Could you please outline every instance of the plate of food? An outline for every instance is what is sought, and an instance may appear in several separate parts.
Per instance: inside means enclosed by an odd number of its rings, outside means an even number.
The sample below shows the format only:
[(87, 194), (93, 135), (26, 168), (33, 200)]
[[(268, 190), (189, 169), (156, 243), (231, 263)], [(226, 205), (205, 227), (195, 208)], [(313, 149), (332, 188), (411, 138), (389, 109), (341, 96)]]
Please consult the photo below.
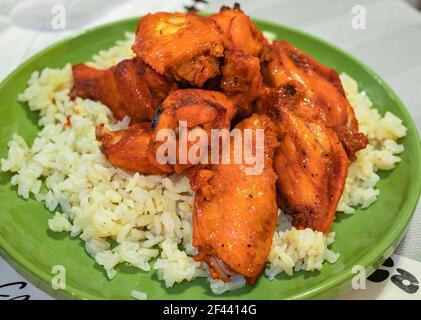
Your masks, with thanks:
[(333, 297), (351, 286), (351, 280), (359, 272), (367, 276), (391, 254), (403, 236), (418, 201), (421, 188), (420, 143), (416, 128), (404, 105), (383, 80), (368, 67), (347, 53), (319, 39), (288, 27), (249, 18), (238, 6), (210, 15), (161, 12), (104, 25), (52, 45), (23, 63), (3, 81), (0, 87), (1, 172), (0, 181), (0, 246), (2, 255), (20, 272), (41, 289), (58, 298), (106, 299), (297, 299)]

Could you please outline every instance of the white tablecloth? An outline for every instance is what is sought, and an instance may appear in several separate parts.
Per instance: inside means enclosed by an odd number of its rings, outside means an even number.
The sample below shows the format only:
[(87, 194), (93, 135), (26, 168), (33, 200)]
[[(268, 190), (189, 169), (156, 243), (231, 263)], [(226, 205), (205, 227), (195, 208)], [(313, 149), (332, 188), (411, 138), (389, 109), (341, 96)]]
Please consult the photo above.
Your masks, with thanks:
[[(320, 37), (348, 51), (374, 69), (395, 91), (401, 98), (407, 107), (421, 133), (421, 13), (417, 11), (401, 0), (297, 0), (244, 0), (240, 2), (243, 9), (251, 16), (288, 25)], [(0, 67), (0, 80), (22, 62), (35, 53), (58, 40), (87, 28), (128, 17), (141, 15), (153, 11), (167, 11), (182, 10), (185, 5), (196, 5), (199, 9), (210, 12), (217, 11), (222, 4), (232, 5), (235, 1), (213, 0), (209, 1), (175, 0), (158, 1), (154, 0), (88, 0), (2, 0), (0, 4), (0, 49), (2, 60)], [(380, 286), (368, 281), (369, 290), (347, 292), (342, 298), (420, 298), (421, 289), (414, 295), (403, 294), (390, 280), (397, 269), (407, 267), (421, 281), (421, 257), (421, 208), (419, 204), (405, 237), (396, 251), (394, 268), (389, 270), (390, 278)], [(32, 298), (45, 299), (49, 297), (30, 284), (23, 286), (19, 281), (25, 282), (0, 256), (0, 299), (28, 295)], [(362, 5), (366, 12), (366, 29), (355, 30), (352, 26), (352, 8), (356, 5)], [(56, 30), (52, 28), (51, 20), (60, 8), (59, 3), (66, 9), (66, 30)]]

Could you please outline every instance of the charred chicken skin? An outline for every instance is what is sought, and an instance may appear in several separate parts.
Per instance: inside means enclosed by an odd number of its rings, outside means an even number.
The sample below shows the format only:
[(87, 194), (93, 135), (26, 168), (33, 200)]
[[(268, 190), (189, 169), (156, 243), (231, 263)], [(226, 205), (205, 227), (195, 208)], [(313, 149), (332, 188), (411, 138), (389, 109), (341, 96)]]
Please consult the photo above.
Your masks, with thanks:
[(208, 80), (220, 74), (220, 58), (223, 57), (224, 48), (223, 43), (223, 37), (217, 28), (213, 20), (208, 17), (203, 17), (193, 13), (184, 14), (180, 13), (167, 13), (162, 12), (154, 14), (149, 14), (139, 20), (138, 27), (136, 33), (136, 39), (133, 49), (137, 56), (143, 60), (159, 74), (172, 76), (178, 81), (183, 81), (195, 86), (200, 87)]
[[(169, 129), (173, 132), (178, 132), (178, 136), (174, 137), (173, 143), (177, 146), (177, 150), (176, 154), (179, 155), (180, 139), (181, 141), (180, 123), (184, 122), (186, 128), (185, 137), (190, 134), (192, 130), (201, 131), (206, 134), (208, 146), (210, 145), (211, 129), (230, 129), (230, 120), (234, 117), (235, 111), (235, 105), (225, 95), (219, 92), (197, 89), (186, 89), (176, 91), (169, 95), (158, 111), (153, 122), (154, 131), (149, 148), (149, 161), (166, 173), (174, 172), (179, 173), (193, 166), (187, 159), (184, 159), (184, 164), (178, 156), (172, 163), (159, 163), (157, 155), (161, 145), (166, 142), (158, 137), (162, 129)], [(187, 154), (196, 141), (187, 141)]]
[(133, 59), (129, 60), (124, 60), (115, 66), (105, 70), (99, 70), (83, 64), (73, 65), (73, 85), (70, 95), (73, 98), (79, 97), (85, 99), (86, 98), (101, 102), (110, 108), (116, 118), (120, 120), (126, 116), (129, 116), (133, 122), (142, 122), (151, 120), (158, 106), (176, 86), (175, 83), (158, 74), (140, 60), (138, 59)]
[[(244, 275), (250, 285), (254, 284), (266, 262), (267, 256), (271, 247), (273, 233), (277, 223), (276, 184), (276, 176), (272, 168), (273, 148), (277, 147), (276, 137), (272, 134), (270, 120), (264, 116), (253, 115), (236, 126), (244, 133), (244, 129), (252, 130), (254, 140), (257, 129), (265, 129), (264, 162), (263, 172), (258, 175), (248, 175), (246, 171), (247, 165), (230, 163), (213, 165), (208, 169), (199, 170), (190, 177), (192, 186), (197, 189), (193, 219), (193, 245), (197, 247), (200, 253), (194, 258), (199, 261), (204, 261), (208, 264), (212, 277), (228, 281), (231, 275), (238, 274)], [(231, 143), (230, 161), (234, 158), (234, 150), (233, 143)]]
[[(364, 148), (368, 142), (365, 136), (358, 132), (358, 123), (352, 108), (347, 99), (338, 75), (334, 70), (323, 65), (285, 41), (275, 41), (272, 46), (266, 47), (262, 54), (264, 63), (262, 68), (265, 82), (268, 86), (275, 89), (265, 91), (271, 96), (278, 95), (281, 104), (286, 87), (289, 95), (294, 95), (294, 91), (304, 93), (299, 102), (294, 105), (294, 112), (310, 120), (320, 120), (329, 128), (333, 129), (337, 134), (351, 160), (355, 160), (355, 153)], [(281, 92), (276, 91), (282, 86)]]

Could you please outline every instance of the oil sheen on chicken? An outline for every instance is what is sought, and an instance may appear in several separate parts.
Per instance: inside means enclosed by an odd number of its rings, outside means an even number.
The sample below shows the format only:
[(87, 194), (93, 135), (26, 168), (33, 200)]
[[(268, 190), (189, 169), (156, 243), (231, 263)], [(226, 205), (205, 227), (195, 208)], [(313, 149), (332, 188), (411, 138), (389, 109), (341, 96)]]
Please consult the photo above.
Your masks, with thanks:
[(327, 127), (322, 123), (312, 122), (290, 112), (285, 112), (278, 123), (280, 132), (280, 146), (275, 155), (274, 162), (274, 167), (278, 177), (278, 203), (281, 209), (293, 216), (293, 225), (300, 229), (309, 228), (327, 233), (333, 223), (337, 206), (343, 191), (348, 167), (348, 158), (335, 132)]
[[(154, 131), (149, 148), (149, 162), (153, 164), (164, 172), (173, 172), (180, 173), (193, 166), (193, 165), (188, 157), (181, 158), (179, 150), (184, 146), (182, 139), (182, 133), (180, 130), (180, 123), (185, 125), (184, 139), (193, 134), (193, 130), (197, 138), (195, 139), (186, 141), (185, 150), (180, 152), (183, 155), (188, 155), (192, 146), (197, 145), (200, 134), (207, 138), (205, 141), (210, 148), (211, 142), (211, 129), (229, 129), (231, 120), (235, 112), (234, 104), (222, 93), (213, 91), (197, 89), (185, 89), (175, 91), (164, 101), (153, 122)], [(167, 161), (163, 161), (159, 160), (159, 149), (164, 144), (172, 143), (176, 148), (176, 158), (171, 160), (169, 156)], [(163, 130), (169, 130), (178, 134), (172, 137), (170, 142), (159, 137)], [(211, 156), (210, 151), (206, 155)], [(205, 158), (206, 154), (204, 151), (203, 155)], [(207, 156), (205, 161), (209, 162)]]
[(274, 167), (278, 177), (278, 205), (287, 213), (293, 215), (293, 225), (299, 229), (308, 228), (324, 232), (328, 232), (334, 219), (336, 208), (342, 194), (345, 182), (349, 161), (348, 157), (335, 131), (327, 127), (324, 121), (318, 117), (318, 109), (306, 103), (306, 93), (304, 87), (299, 82), (291, 80), (276, 89), (268, 89), (268, 93), (260, 98), (256, 108), (256, 112), (268, 115), (278, 126), (278, 131), (280, 146), (275, 155)]
[[(208, 263), (212, 277), (228, 281), (233, 274), (239, 274), (244, 275), (250, 285), (254, 284), (266, 262), (272, 241), (272, 237), (277, 223), (276, 184), (276, 176), (272, 168), (273, 150), (277, 145), (276, 139), (271, 130), (270, 120), (264, 116), (253, 115), (244, 120), (237, 126), (240, 130), (251, 129), (255, 138), (256, 129), (264, 129), (265, 135), (264, 158), (264, 168), (262, 173), (258, 175), (248, 175), (246, 170), (248, 165), (231, 163), (225, 164), (214, 164), (210, 168), (199, 170), (191, 176), (191, 185), (197, 189), (193, 219), (193, 244), (198, 248), (199, 254), (194, 259)], [(234, 156), (233, 142), (231, 144), (231, 161)]]
[(161, 174), (163, 172), (148, 162), (148, 148), (152, 132), (150, 123), (142, 123), (140, 124), (132, 124), (127, 130), (111, 131), (101, 125), (96, 128), (96, 135), (97, 139), (101, 144), (101, 150), (114, 167), (135, 171), (144, 174)]
[[(223, 93), (194, 89), (176, 90), (169, 96), (158, 109), (152, 122), (133, 124), (127, 130), (110, 131), (102, 125), (97, 127), (96, 134), (102, 151), (110, 162), (116, 167), (135, 171), (144, 174), (152, 174), (181, 173), (194, 165), (186, 157), (185, 162), (181, 161), (180, 155), (181, 133), (179, 123), (185, 123), (185, 139), (194, 130), (196, 134), (200, 131), (207, 137), (211, 138), (211, 129), (229, 129), (231, 120), (234, 114), (234, 105)], [(164, 162), (159, 161), (159, 148), (163, 143), (173, 144), (175, 151), (173, 159), (168, 154)], [(188, 155), (192, 146), (196, 144), (197, 140), (191, 141), (186, 140), (186, 146), (183, 154)], [(175, 135), (168, 135), (168, 139), (160, 139), (160, 133), (169, 131)], [(210, 148), (211, 143), (207, 138), (205, 147)], [(211, 156), (210, 150), (206, 156)]]
[(224, 50), (223, 43), (223, 36), (218, 30), (213, 20), (208, 17), (199, 16), (194, 13), (183, 14), (181, 13), (167, 13), (162, 12), (154, 14), (149, 14), (140, 19), (136, 33), (136, 40), (133, 46), (133, 50), (137, 55), (157, 72), (161, 74), (171, 75), (178, 81), (183, 81), (195, 86), (201, 87), (208, 80), (215, 77), (220, 73), (219, 66), (219, 60), (223, 55)]
[(83, 64), (73, 65), (73, 86), (70, 95), (73, 98), (79, 97), (84, 99), (88, 98), (102, 103), (109, 107), (116, 118), (120, 120), (126, 116), (129, 116), (133, 122), (142, 122), (151, 120), (158, 106), (176, 86), (175, 83), (158, 74), (140, 60), (138, 59), (130, 59), (121, 62), (115, 66), (105, 70), (99, 70)]
[(265, 38), (248, 16), (240, 9), (239, 5), (235, 5), (233, 9), (226, 6), (222, 7), (219, 13), (211, 15), (210, 18), (215, 21), (218, 28), (224, 36), (224, 47), (229, 50), (240, 51), (252, 56), (257, 57), (264, 46), (268, 44), (267, 40)]
[(345, 93), (338, 75), (334, 70), (320, 63), (313, 58), (307, 55), (285, 41), (275, 41), (272, 45), (265, 48), (262, 54), (263, 58), (263, 71), (265, 84), (274, 89), (268, 91), (270, 95), (275, 95), (278, 88), (287, 86), (289, 91), (284, 90), (281, 94), (288, 93), (286, 94), (295, 95), (295, 90), (301, 94), (300, 101), (294, 105), (294, 112), (308, 119), (321, 121), (328, 127), (334, 130), (337, 133), (351, 161), (355, 159), (355, 152), (362, 149), (366, 146), (368, 141), (363, 134), (358, 132), (358, 123), (355, 117), (354, 112), (345, 95)]
[(244, 14), (237, 5), (233, 9), (224, 6), (219, 13), (210, 16), (215, 21), (219, 29), (224, 36), (224, 63), (221, 69), (222, 74), (221, 81), (221, 88), (224, 93), (233, 100), (237, 107), (237, 115), (241, 118), (249, 116), (253, 110), (253, 104), (256, 99), (261, 93), (262, 80), (259, 55), (263, 48), (268, 45), (267, 41), (248, 16)]

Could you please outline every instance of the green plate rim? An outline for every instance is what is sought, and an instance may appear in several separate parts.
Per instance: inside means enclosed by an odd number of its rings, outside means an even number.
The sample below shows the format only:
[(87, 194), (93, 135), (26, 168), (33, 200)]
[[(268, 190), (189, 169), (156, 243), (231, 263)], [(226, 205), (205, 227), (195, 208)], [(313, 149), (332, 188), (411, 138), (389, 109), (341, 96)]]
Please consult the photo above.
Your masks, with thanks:
[[(384, 235), (383, 241), (374, 246), (360, 261), (362, 265), (366, 267), (374, 265), (380, 265), (387, 257), (384, 253), (391, 253), (396, 247), (404, 235), (407, 227), (418, 203), (419, 198), (421, 191), (421, 182), (418, 189), (414, 188), (408, 195), (409, 203), (406, 204), (403, 210), (399, 212), (401, 216), (397, 223), (390, 228), (388, 233)], [(281, 24), (253, 18), (253, 21), (266, 25), (274, 29), (280, 28), (312, 39), (339, 53), (351, 60), (362, 68), (385, 89), (385, 91), (408, 120), (405, 124), (407, 128), (415, 131), (418, 142), (416, 153), (419, 161), (421, 158), (421, 143), (417, 128), (410, 114), (404, 104), (391, 88), (380, 76), (364, 63), (347, 52), (323, 39), (302, 31)], [(8, 244), (6, 239), (0, 234), (0, 245), (1, 253), (7, 262), (16, 267), (17, 271), (27, 277), (30, 277), (42, 281), (36, 286), (48, 288), (50, 282), (50, 275), (39, 269), (18, 252), (12, 249)], [(28, 65), (36, 61), (39, 57), (60, 46), (70, 40), (78, 37), (86, 33), (97, 31), (103, 28), (108, 28), (118, 24), (135, 22), (141, 17), (134, 17), (116, 21), (90, 28), (58, 41), (37, 53), (25, 61), (16, 68), (0, 83), (0, 92), (8, 81), (12, 81), (17, 74)], [(353, 277), (352, 267), (346, 267), (343, 272), (324, 281), (319, 285), (313, 289), (300, 294), (296, 294), (290, 297), (290, 299), (307, 299), (316, 298), (340, 285), (345, 283)], [(102, 299), (102, 298), (85, 292), (78, 288), (68, 284), (65, 291), (70, 297), (81, 299)], [(417, 164), (415, 180), (421, 181), (421, 160)], [(63, 296), (53, 291), (48, 294), (55, 296)]]

